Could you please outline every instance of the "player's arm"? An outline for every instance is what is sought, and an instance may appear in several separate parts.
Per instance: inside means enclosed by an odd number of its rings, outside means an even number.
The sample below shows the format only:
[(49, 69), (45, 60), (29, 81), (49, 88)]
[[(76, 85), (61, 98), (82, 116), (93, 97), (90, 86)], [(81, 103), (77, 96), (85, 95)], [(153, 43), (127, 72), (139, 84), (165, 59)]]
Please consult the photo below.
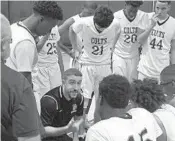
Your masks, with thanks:
[(61, 42), (63, 41), (58, 41), (59, 46), (62, 51), (63, 51), (71, 57), (74, 58), (75, 57), (74, 52), (67, 47)]
[(112, 51), (113, 52), (115, 48), (115, 46), (119, 38), (121, 31), (121, 27), (119, 23), (118, 24), (116, 28), (115, 38), (114, 41)]
[(72, 118), (70, 121), (66, 126), (60, 127), (55, 127), (51, 126), (56, 113), (57, 113), (57, 108), (56, 108), (57, 106), (55, 102), (52, 98), (45, 96), (47, 97), (42, 97), (41, 102), (41, 119), (45, 129), (45, 135), (46, 137), (53, 136), (58, 136), (71, 132), (72, 128), (72, 123), (73, 125), (74, 121)]
[(56, 47), (58, 58), (58, 62), (60, 69), (61, 73), (61, 77), (63, 77), (64, 67), (62, 56), (62, 55), (59, 44), (58, 42), (60, 41), (57, 42), (57, 47)]
[(68, 31), (70, 26), (75, 22), (73, 18), (72, 17), (68, 19), (63, 23), (63, 24), (58, 27), (58, 30), (60, 34), (60, 36), (66, 31)]
[(171, 43), (171, 48), (170, 61), (171, 64), (175, 64), (175, 39), (173, 39)]
[(39, 53), (48, 39), (50, 34), (50, 32), (44, 36), (40, 38), (39, 39), (38, 43), (37, 44), (37, 50)]
[(69, 32), (69, 38), (72, 45), (73, 49), (79, 51), (77, 52), (81, 52), (81, 48), (78, 48), (77, 43), (77, 35), (83, 28), (83, 20), (80, 20), (76, 22), (71, 26), (70, 25)]
[(18, 137), (18, 141), (41, 141), (41, 139), (40, 135), (36, 135), (38, 136), (25, 137)]
[[(60, 35), (60, 39), (61, 38), (62, 38), (63, 33), (66, 33), (64, 32), (69, 31), (69, 28), (74, 22), (73, 18), (70, 18), (66, 20), (62, 25), (58, 27), (58, 31)], [(71, 57), (73, 58), (74, 57), (72, 51), (62, 43), (62, 40), (61, 39), (59, 40), (58, 44), (62, 51), (63, 51)]]
[(157, 22), (157, 15), (155, 15), (157, 14), (153, 15), (152, 19), (151, 17), (151, 22), (149, 26), (148, 26), (146, 30), (145, 28), (145, 31), (139, 35), (138, 34), (137, 42), (141, 45), (143, 45), (145, 41), (146, 41), (152, 30), (155, 26)]
[(17, 44), (16, 48), (15, 49), (16, 60), (18, 72), (22, 73), (28, 80), (30, 83), (31, 85), (32, 83), (32, 79), (31, 75), (32, 69), (32, 65), (34, 57), (35, 51), (35, 46), (32, 42), (28, 40), (25, 40)]
[[(40, 131), (40, 127), (38, 123), (40, 119), (39, 116), (37, 109), (36, 103), (32, 88), (31, 87), (28, 81), (23, 77), (21, 77), (21, 81), (22, 79), (24, 80), (22, 86), (23, 84), (24, 88), (22, 91), (22, 97), (20, 97), (20, 105), (15, 103), (14, 102), (13, 112), (14, 114), (12, 116), (13, 130), (17, 136), (18, 140), (19, 141), (41, 141)], [(19, 99), (19, 93), (20, 92), (16, 93), (16, 94)]]

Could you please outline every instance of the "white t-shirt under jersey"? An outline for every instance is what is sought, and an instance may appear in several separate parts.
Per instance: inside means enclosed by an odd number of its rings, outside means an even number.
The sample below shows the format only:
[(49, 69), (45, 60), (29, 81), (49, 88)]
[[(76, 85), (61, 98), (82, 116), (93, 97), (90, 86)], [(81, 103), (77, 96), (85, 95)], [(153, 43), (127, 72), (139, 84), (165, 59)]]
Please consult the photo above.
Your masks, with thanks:
[(82, 35), (82, 37), (83, 47), (81, 56), (80, 63), (89, 64), (94, 64), (98, 65), (105, 64), (109, 64), (111, 61), (111, 49), (113, 46), (115, 37), (117, 36), (116, 33), (120, 31), (117, 30), (120, 30), (120, 26), (118, 20), (114, 19), (110, 26), (100, 33), (96, 30), (93, 19), (93, 16), (89, 17), (83, 18), (82, 19), (76, 22), (72, 25), (74, 31), (77, 35), (80, 31)]
[(166, 131), (167, 141), (175, 141), (175, 108), (172, 106), (168, 104), (164, 104), (163, 106), (162, 104), (162, 107), (154, 112), (155, 115), (158, 116), (158, 117), (164, 126)]
[(127, 17), (125, 16), (124, 11), (125, 10), (121, 10), (114, 13), (114, 17), (119, 20), (121, 28), (121, 31), (120, 36), (115, 46), (115, 48), (114, 53), (122, 57), (123, 58), (131, 58), (139, 55), (138, 49), (139, 48), (131, 45), (137, 41), (137, 34), (138, 34), (140, 29), (144, 30), (146, 27), (146, 22), (148, 22), (148, 18), (146, 13), (140, 10), (138, 10), (137, 14), (134, 20), (133, 21), (129, 21)]
[(128, 111), (129, 114), (132, 115), (134, 124), (135, 126), (135, 128), (139, 134), (143, 133), (143, 140), (144, 140), (148, 139), (152, 141), (156, 141), (156, 138), (160, 136), (162, 133), (162, 131), (153, 115), (153, 114), (146, 110), (142, 108), (133, 108)]
[(86, 141), (141, 141), (139, 134), (134, 130), (134, 127), (132, 119), (128, 119), (122, 118), (115, 117), (105, 120), (103, 120), (97, 123), (91, 127), (89, 129), (86, 135)]
[(128, 112), (131, 116), (132, 118), (125, 117), (125, 118), (120, 117), (115, 117), (105, 120), (103, 120), (92, 126), (88, 131), (86, 137), (86, 141), (144, 141), (148, 140), (148, 139), (152, 141), (156, 141), (156, 138), (162, 134), (162, 132), (155, 119), (154, 120), (154, 116), (149, 112), (144, 109), (140, 108), (134, 108)]
[(10, 53), (10, 57), (7, 59), (6, 64), (7, 66), (16, 71), (21, 72), (32, 72), (32, 71), (36, 64), (38, 59), (38, 55), (36, 47), (36, 44), (33, 36), (31, 32), (22, 22), (18, 22), (11, 25), (12, 35), (12, 42), (10, 45), (11, 52)]
[(56, 24), (56, 26), (52, 28), (50, 35), (48, 39), (41, 50), (38, 55), (38, 65), (44, 65), (58, 63), (58, 58), (57, 51), (56, 46), (57, 48), (57, 43), (60, 39), (60, 36), (58, 31), (58, 27)]
[[(171, 47), (171, 41), (175, 39), (175, 20), (173, 17), (169, 16), (169, 18), (161, 24), (158, 24), (158, 22), (151, 32), (147, 40), (143, 46), (141, 57), (138, 67), (138, 71), (148, 76), (149, 77), (159, 78), (160, 73), (164, 68), (170, 64), (170, 58), (169, 54)], [(151, 18), (154, 13), (149, 13), (150, 20)]]

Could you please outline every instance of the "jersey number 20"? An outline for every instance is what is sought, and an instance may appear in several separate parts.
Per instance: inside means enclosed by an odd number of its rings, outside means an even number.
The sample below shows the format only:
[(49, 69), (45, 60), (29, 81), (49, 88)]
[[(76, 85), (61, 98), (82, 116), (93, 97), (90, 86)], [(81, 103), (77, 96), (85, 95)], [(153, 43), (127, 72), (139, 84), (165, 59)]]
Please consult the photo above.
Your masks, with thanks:
[(130, 35), (126, 34), (125, 33), (125, 37), (124, 42), (128, 43), (132, 42), (130, 43), (135, 43), (137, 40), (137, 35), (135, 34)]

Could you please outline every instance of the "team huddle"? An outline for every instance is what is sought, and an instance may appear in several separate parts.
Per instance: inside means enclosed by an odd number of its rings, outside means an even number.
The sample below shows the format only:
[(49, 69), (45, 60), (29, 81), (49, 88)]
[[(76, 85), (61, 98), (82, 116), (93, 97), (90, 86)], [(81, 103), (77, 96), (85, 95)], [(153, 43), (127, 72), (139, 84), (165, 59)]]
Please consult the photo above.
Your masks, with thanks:
[[(175, 25), (175, 19), (168, 14), (171, 7), (171, 1), (156, 0), (155, 5), (155, 12), (147, 13), (138, 9), (145, 3), (142, 1), (125, 0), (125, 8), (114, 13), (108, 6), (100, 5), (92, 1), (85, 1), (81, 13), (71, 17), (64, 21), (61, 25), (59, 24), (63, 17), (63, 11), (56, 1), (34, 1), (33, 12), (28, 18), (10, 25), (6, 17), (1, 14), (1, 57), (2, 79), (2, 106), (1, 129), (2, 141), (24, 140), (31, 141), (95, 141), (175, 141)], [(70, 56), (70, 68), (64, 71), (62, 52), (64, 52)], [(65, 45), (63, 35), (68, 32), (68, 37), (67, 41), (71, 45), (71, 49)]]

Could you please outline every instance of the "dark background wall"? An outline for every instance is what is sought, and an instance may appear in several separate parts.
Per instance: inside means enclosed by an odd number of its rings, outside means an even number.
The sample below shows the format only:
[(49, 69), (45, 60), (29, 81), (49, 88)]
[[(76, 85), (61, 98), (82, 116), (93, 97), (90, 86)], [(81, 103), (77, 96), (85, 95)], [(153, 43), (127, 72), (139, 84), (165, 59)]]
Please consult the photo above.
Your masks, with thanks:
[[(29, 16), (31, 14), (32, 10), (33, 1), (1, 1), (1, 12), (9, 19), (11, 23), (15, 22), (22, 18)], [(64, 20), (80, 12), (83, 5), (84, 1), (60, 1), (59, 3), (63, 10), (64, 18)], [(117, 11), (123, 8), (124, 6), (124, 2), (122, 1), (97, 1), (98, 4), (103, 4), (107, 5), (112, 8), (113, 11)], [(145, 1), (143, 7), (142, 5), (141, 9), (147, 12), (151, 12), (153, 8), (152, 7), (152, 1)]]
[[(1, 1), (1, 12), (9, 19), (11, 23), (13, 23), (25, 17), (28, 17), (32, 12), (32, 6), (34, 2), (35, 1)], [(64, 20), (70, 17), (79, 13), (80, 13), (81, 10), (83, 6), (84, 1), (59, 1), (59, 5), (62, 7), (63, 11), (64, 19), (62, 22), (64, 22)], [(99, 4), (101, 4), (108, 5), (113, 11), (117, 11), (123, 8), (124, 8), (124, 0), (122, 1), (113, 1), (107, 0), (109, 1), (95, 1)], [(146, 12), (152, 12), (153, 10), (153, 2), (151, 1), (144, 1), (144, 5), (141, 6), (141, 10), (145, 11)], [(69, 46), (68, 32), (64, 32), (66, 33), (62, 36), (63, 42), (65, 45)], [(175, 1), (172, 1), (172, 10), (171, 8), (170, 14), (175, 17), (175, 9), (173, 9), (174, 6), (175, 8)]]

